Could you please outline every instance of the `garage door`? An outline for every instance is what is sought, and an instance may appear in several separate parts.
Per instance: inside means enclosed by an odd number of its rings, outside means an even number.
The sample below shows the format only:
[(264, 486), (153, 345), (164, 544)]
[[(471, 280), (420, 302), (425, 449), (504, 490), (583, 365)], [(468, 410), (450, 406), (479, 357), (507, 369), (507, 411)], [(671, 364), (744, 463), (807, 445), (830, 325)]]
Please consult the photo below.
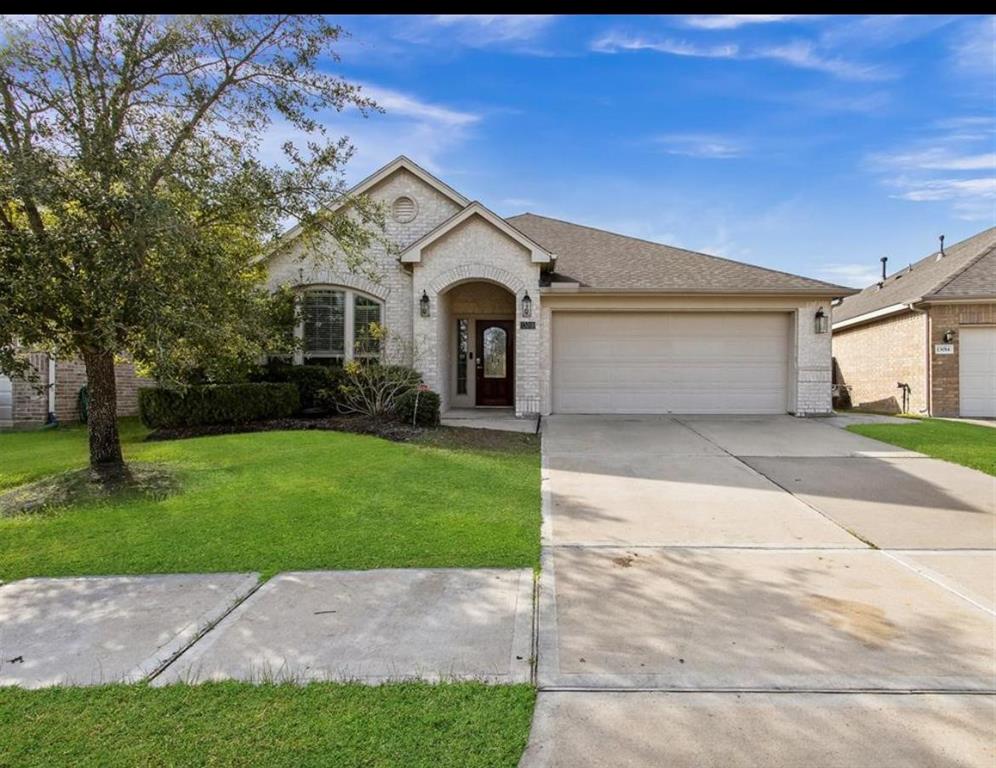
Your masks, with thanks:
[(960, 339), (959, 361), (960, 373), (960, 414), (966, 417), (996, 417), (996, 327), (967, 328), (963, 326), (959, 331)]
[(0, 426), (10, 426), (12, 423), (12, 385), (10, 379), (6, 376), (0, 374)]
[(560, 413), (784, 413), (787, 409), (787, 393), (790, 315), (781, 313), (588, 313), (558, 312), (553, 315), (553, 411)]

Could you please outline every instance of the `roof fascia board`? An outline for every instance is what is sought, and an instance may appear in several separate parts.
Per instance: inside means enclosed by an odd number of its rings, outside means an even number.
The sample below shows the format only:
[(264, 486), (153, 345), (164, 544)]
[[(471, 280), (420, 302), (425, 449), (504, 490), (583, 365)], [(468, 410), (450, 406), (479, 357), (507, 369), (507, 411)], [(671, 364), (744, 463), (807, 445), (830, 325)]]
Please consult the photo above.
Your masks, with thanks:
[(832, 323), (832, 329), (837, 330), (893, 315), (906, 311), (911, 310), (916, 301), (912, 302), (902, 303), (892, 305), (868, 312), (862, 314), (848, 319)]

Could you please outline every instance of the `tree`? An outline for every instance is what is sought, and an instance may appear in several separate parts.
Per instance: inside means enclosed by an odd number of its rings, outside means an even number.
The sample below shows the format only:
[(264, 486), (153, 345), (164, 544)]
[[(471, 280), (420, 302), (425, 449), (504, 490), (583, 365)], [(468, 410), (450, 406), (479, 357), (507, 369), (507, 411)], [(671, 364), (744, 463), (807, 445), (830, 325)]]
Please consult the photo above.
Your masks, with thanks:
[[(215, 357), (248, 358), (273, 340), (265, 319), (276, 313), (261, 285), (259, 259), (288, 220), (299, 224), (300, 242), (335, 242), (321, 253), (357, 267), (383, 218), (379, 208), (359, 198), (342, 207), (328, 204), (346, 200), (342, 171), (353, 150), (347, 139), (328, 137), (320, 120), (322, 111), (356, 108), (364, 115), (376, 107), (352, 85), (322, 69), (338, 59), (333, 48), (344, 32), (320, 16), (204, 16), (40, 16), (28, 25), (9, 21), (0, 32), (0, 371), (25, 371), (24, 349), (44, 347), (58, 354), (82, 357), (88, 378), (90, 464), (104, 478), (124, 469), (116, 422), (115, 357), (126, 354), (168, 383)], [(275, 122), (305, 137), (303, 144), (283, 143), (283, 162), (263, 160), (261, 138)]]

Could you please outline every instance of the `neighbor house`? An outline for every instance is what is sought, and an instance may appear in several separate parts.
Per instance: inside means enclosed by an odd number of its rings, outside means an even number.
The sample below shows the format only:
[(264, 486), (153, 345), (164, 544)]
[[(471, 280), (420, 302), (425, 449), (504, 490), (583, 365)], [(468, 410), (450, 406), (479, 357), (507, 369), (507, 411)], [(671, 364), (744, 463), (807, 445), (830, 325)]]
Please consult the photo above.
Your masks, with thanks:
[(837, 367), (838, 384), (847, 389), (853, 407), (884, 412), (900, 412), (906, 384), (907, 411), (937, 416), (996, 417), (996, 226), (956, 244), (933, 252), (886, 277), (854, 296), (844, 299), (833, 315), (833, 352)]
[[(0, 428), (22, 427), (29, 428), (55, 422), (72, 423), (80, 420), (80, 393), (87, 381), (84, 365), (81, 360), (60, 358), (41, 352), (34, 352), (28, 355), (33, 372), (30, 379), (23, 377), (0, 375)], [(131, 363), (120, 362), (115, 365), (117, 389), (117, 411), (119, 416), (129, 416), (138, 414), (138, 391), (140, 387), (152, 385), (151, 380), (140, 377)]]
[(387, 214), (385, 243), (370, 249), (367, 270), (352, 272), (310, 257), (292, 229), (268, 261), (270, 286), (291, 285), (299, 292), (302, 310), (300, 363), (338, 365), (356, 355), (356, 343), (372, 320), (385, 325), (394, 341), (383, 353), (386, 360), (413, 364), (442, 399), (443, 408), (506, 407), (518, 415), (560, 413), (758, 413), (827, 414), (831, 409), (831, 352), (828, 322), (832, 301), (854, 292), (836, 285), (528, 213), (504, 219), (401, 156), (351, 190), (384, 204)]

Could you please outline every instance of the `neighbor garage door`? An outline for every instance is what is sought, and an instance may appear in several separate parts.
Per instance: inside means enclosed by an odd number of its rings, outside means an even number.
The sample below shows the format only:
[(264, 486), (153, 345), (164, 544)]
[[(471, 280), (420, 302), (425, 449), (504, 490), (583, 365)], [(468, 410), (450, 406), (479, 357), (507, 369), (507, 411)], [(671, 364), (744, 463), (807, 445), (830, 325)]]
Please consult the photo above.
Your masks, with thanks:
[(960, 339), (959, 361), (960, 375), (960, 414), (965, 417), (996, 417), (996, 327), (984, 327), (974, 328), (962, 326), (959, 331)]
[(557, 413), (784, 413), (787, 409), (787, 394), (790, 316), (785, 313), (595, 313), (555, 312), (553, 326), (553, 410)]

